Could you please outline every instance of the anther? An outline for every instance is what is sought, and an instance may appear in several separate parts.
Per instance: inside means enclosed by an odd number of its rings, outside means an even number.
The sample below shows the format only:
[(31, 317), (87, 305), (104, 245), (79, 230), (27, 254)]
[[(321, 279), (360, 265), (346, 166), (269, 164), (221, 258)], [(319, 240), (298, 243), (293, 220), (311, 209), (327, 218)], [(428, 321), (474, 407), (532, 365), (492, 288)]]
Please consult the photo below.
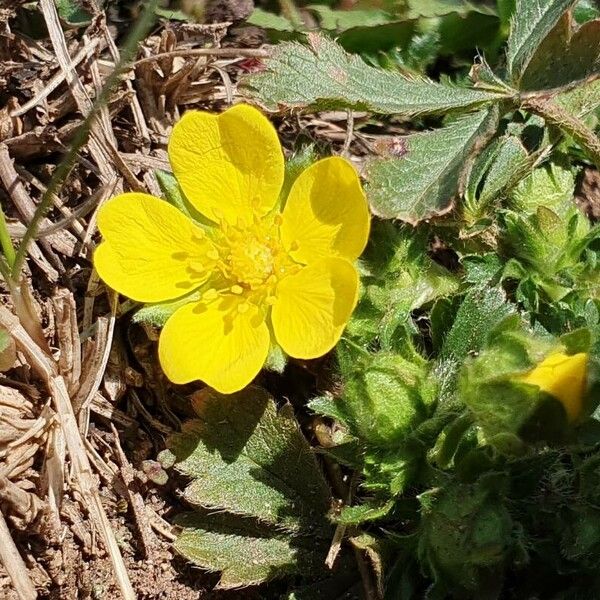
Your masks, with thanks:
[(202, 299), (206, 301), (211, 301), (215, 300), (218, 296), (218, 293), (216, 289), (212, 288), (210, 288), (210, 289), (203, 293), (202, 295)]
[(207, 252), (206, 251), (206, 256), (210, 259), (215, 261), (219, 259), (219, 254), (216, 249), (212, 249)]
[(233, 285), (230, 289), (233, 294), (239, 295), (243, 293), (243, 288), (239, 285), (235, 284), (237, 285)]

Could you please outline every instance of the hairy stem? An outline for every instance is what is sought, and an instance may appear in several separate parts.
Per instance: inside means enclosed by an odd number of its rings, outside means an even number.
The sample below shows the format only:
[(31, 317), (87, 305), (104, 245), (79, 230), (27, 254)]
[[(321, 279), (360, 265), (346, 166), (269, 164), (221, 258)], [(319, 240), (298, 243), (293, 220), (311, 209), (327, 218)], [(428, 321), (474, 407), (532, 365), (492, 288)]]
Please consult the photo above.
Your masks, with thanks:
[(590, 159), (600, 169), (600, 140), (596, 134), (581, 121), (550, 100), (535, 98), (528, 98), (522, 103), (522, 108), (540, 116), (548, 123), (554, 125), (569, 135), (579, 144)]

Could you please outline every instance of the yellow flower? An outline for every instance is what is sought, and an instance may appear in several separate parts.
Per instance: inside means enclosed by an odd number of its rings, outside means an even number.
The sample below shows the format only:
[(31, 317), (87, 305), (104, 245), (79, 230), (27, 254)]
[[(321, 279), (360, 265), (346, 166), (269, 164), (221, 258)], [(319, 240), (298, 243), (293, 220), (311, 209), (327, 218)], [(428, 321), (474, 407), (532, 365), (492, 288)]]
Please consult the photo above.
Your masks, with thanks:
[(339, 157), (324, 158), (309, 167), (295, 180), (282, 211), (279, 199), (284, 177), (284, 158), (275, 129), (259, 111), (247, 105), (236, 105), (220, 115), (189, 111), (175, 127), (169, 145), (169, 158), (175, 175), (190, 203), (214, 224), (210, 227), (202, 227), (165, 201), (142, 193), (126, 193), (110, 200), (99, 211), (98, 224), (103, 240), (93, 258), (100, 277), (113, 289), (139, 302), (168, 302), (198, 290), (201, 299), (183, 305), (168, 320), (159, 339), (159, 357), (164, 372), (175, 384), (200, 379), (224, 394), (246, 387), (262, 368), (273, 340), (290, 356), (307, 360), (323, 355), (336, 344), (356, 304), (359, 280), (353, 262), (362, 253), (368, 237), (370, 220), (366, 200), (357, 175), (350, 163)]
[(549, 394), (561, 402), (565, 409), (569, 421), (573, 422), (577, 420), (582, 411), (587, 378), (588, 354), (582, 353), (567, 355), (561, 351), (549, 355), (537, 366), (527, 373), (518, 377), (522, 382), (532, 385), (538, 386), (540, 390)]

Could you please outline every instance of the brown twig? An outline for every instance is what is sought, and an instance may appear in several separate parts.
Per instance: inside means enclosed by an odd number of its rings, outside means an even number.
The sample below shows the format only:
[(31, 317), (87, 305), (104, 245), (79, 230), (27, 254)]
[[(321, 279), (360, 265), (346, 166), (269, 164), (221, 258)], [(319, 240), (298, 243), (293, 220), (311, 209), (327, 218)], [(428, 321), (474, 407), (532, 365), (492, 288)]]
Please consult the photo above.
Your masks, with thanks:
[(270, 54), (267, 50), (263, 49), (235, 48), (195, 48), (197, 49), (177, 50), (173, 50), (169, 52), (161, 53), (150, 56), (137, 60), (133, 66), (136, 67), (142, 64), (152, 62), (166, 58), (181, 57), (206, 56), (213, 56), (231, 58), (269, 58)]

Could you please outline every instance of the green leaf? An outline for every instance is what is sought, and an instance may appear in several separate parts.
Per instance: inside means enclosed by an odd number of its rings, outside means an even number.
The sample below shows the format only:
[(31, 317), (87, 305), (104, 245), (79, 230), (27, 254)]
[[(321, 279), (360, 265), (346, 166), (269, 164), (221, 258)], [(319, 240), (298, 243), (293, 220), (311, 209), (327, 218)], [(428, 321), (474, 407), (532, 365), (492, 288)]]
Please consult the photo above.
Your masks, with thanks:
[(340, 108), (349, 108), (382, 113), (394, 113), (405, 116), (438, 113), (456, 109), (471, 108), (500, 99), (503, 95), (472, 89), (448, 86), (425, 79), (410, 79), (400, 74), (370, 67), (357, 56), (346, 53), (341, 46), (322, 34), (308, 34), (308, 46), (293, 42), (280, 44), (273, 49), (273, 55), (266, 63), (266, 71), (246, 77), (245, 84), (250, 94), (270, 108), (275, 108), (283, 104), (291, 107)]
[(498, 113), (494, 108), (458, 118), (444, 128), (428, 132), (418, 133), (406, 138), (406, 153), (400, 158), (374, 159), (368, 163), (366, 171), (368, 196), (373, 210), (377, 215), (386, 218), (397, 218), (412, 223), (449, 211), (462, 186), (463, 180), (471, 165), (474, 153), (496, 132)]
[(522, 181), (518, 185), (512, 192), (510, 198), (511, 205), (515, 210), (529, 214), (534, 214), (539, 206), (545, 206), (560, 215), (565, 215), (573, 206), (573, 196), (575, 189), (575, 178), (571, 169), (556, 162), (552, 162), (536, 169)]
[(422, 519), (418, 550), (421, 563), (436, 581), (441, 582), (456, 593), (437, 596), (442, 597), (497, 597), (496, 593), (482, 594), (482, 590), (501, 590), (502, 576), (511, 549), (515, 543), (512, 520), (504, 502), (502, 475), (489, 474), (486, 479), (482, 478), (476, 484), (468, 485), (453, 481), (449, 485), (426, 492), (420, 496)]
[(536, 51), (546, 37), (551, 31), (564, 13), (574, 4), (576, 0), (516, 0), (516, 11), (511, 20), (511, 29), (508, 41), (507, 56), (507, 69), (510, 80), (514, 83), (518, 83)]
[(58, 13), (61, 19), (68, 25), (76, 27), (81, 27), (87, 25), (91, 22), (91, 17), (89, 13), (85, 11), (77, 0), (55, 0)]
[(554, 101), (563, 108), (576, 117), (581, 118), (586, 116), (596, 110), (600, 105), (600, 79), (595, 79), (576, 86), (574, 89), (563, 92), (554, 97)]
[(178, 552), (204, 569), (221, 572), (220, 587), (229, 588), (251, 585), (292, 573), (306, 574), (323, 564), (331, 534), (331, 527), (326, 517), (331, 504), (330, 494), (309, 446), (294, 417), (289, 404), (278, 410), (271, 396), (261, 388), (251, 386), (233, 395), (223, 395), (206, 388), (194, 395), (194, 406), (199, 418), (185, 423), (181, 433), (171, 436), (160, 458), (163, 465), (172, 465), (191, 480), (184, 492), (184, 499), (198, 509), (193, 513), (182, 515), (177, 520), (184, 530), (174, 544)]
[(407, 18), (416, 18), (423, 17), (430, 18), (443, 16), (454, 13), (464, 17), (471, 12), (477, 12), (488, 15), (497, 15), (493, 8), (483, 5), (479, 5), (463, 0), (409, 0)]
[(247, 19), (246, 23), (269, 30), (274, 30), (280, 32), (292, 32), (296, 30), (290, 20), (285, 17), (269, 12), (257, 7)]
[(229, 589), (258, 584), (275, 578), (299, 573), (307, 575), (319, 570), (326, 553), (326, 547), (321, 548), (323, 556), (316, 554), (314, 542), (311, 538), (296, 538), (266, 531), (254, 522), (229, 515), (189, 513), (177, 516), (176, 523), (183, 527), (183, 531), (174, 544), (175, 550), (192, 562), (206, 570), (222, 574), (217, 588)]
[(377, 9), (363, 10), (357, 9), (349, 11), (347, 10), (333, 10), (329, 6), (313, 4), (306, 7), (318, 16), (321, 29), (332, 31), (338, 33), (357, 27), (371, 27), (386, 24), (395, 19), (390, 13), (383, 10)]
[(310, 529), (316, 531), (325, 526), (324, 516), (330, 505), (329, 491), (319, 471), (314, 457), (295, 420), (290, 406), (286, 405), (278, 412), (271, 396), (260, 388), (253, 386), (232, 395), (221, 395), (207, 388), (195, 397), (194, 407), (200, 418), (185, 423), (182, 432), (169, 438), (168, 447), (177, 459), (176, 468), (192, 479), (183, 496), (191, 504), (209, 509), (217, 509), (255, 518), (261, 522), (296, 532)]
[[(353, 365), (353, 371), (345, 374), (345, 385), (343, 397), (336, 402), (336, 409), (342, 416), (342, 422), (347, 424), (350, 434), (373, 447), (394, 447), (405, 439), (411, 432), (426, 416), (435, 393), (435, 381), (430, 377), (429, 365), (423, 358), (417, 357), (413, 360), (408, 360), (397, 354), (387, 353), (380, 353), (366, 357)], [(312, 403), (311, 407), (318, 411), (318, 405)]]
[(371, 521), (378, 520), (387, 516), (395, 505), (391, 500), (383, 504), (371, 503), (369, 502), (354, 506), (344, 506), (336, 520), (339, 523), (352, 526)]
[(135, 312), (132, 319), (134, 323), (143, 323), (158, 327), (163, 327), (172, 314), (178, 309), (188, 303), (200, 300), (201, 294), (197, 290), (190, 294), (177, 300), (167, 302), (151, 304), (146, 305)]
[(573, 16), (577, 23), (582, 24), (593, 19), (600, 17), (600, 8), (594, 0), (578, 0), (573, 10)]
[(16, 346), (13, 338), (6, 329), (0, 327), (0, 372), (4, 372), (10, 369), (14, 366), (17, 357), (16, 354)]
[(320, 28), (334, 33), (338, 42), (342, 47), (351, 52), (371, 53), (396, 47), (404, 47), (408, 44), (415, 30), (415, 22), (411, 20), (399, 20), (389, 12), (378, 9), (333, 10), (329, 6), (321, 5), (310, 5), (306, 7), (318, 16)]
[(487, 174), (479, 199), (482, 204), (486, 205), (503, 193), (525, 175), (525, 173), (531, 169), (531, 164), (528, 153), (520, 140), (514, 136), (508, 136), (502, 140), (497, 154)]
[[(574, 31), (571, 17), (568, 13), (562, 16), (556, 25), (539, 47), (532, 58), (521, 79), (520, 86), (521, 90), (540, 90), (556, 88), (569, 85), (573, 82), (596, 78), (600, 75), (600, 20), (589, 21)], [(553, 60), (547, 60), (550, 55)]]
[(465, 297), (458, 311), (452, 327), (442, 347), (441, 356), (442, 361), (447, 360), (461, 362), (471, 353), (479, 351), (485, 344), (490, 333), (508, 317), (516, 313), (515, 308), (507, 299), (505, 293), (499, 288), (484, 288), (472, 288)]
[(177, 21), (188, 22), (192, 20), (191, 15), (184, 12), (180, 10), (176, 10), (165, 8), (159, 8), (161, 7), (155, 9), (155, 13), (158, 17), (166, 19), (172, 21)]

